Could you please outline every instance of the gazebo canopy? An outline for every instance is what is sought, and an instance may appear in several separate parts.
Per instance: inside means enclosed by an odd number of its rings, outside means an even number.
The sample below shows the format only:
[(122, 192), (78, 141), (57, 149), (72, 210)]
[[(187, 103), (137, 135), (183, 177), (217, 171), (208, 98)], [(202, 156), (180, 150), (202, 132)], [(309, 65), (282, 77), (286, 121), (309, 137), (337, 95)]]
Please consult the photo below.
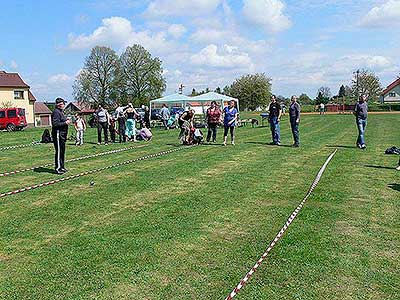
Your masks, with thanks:
[(191, 98), (182, 94), (176, 93), (174, 94), (173, 94), (156, 99), (150, 101), (150, 103), (180, 103), (184, 101), (188, 101)]
[(193, 97), (189, 97), (190, 101), (197, 102), (208, 102), (215, 101), (221, 103), (221, 106), (225, 105), (224, 104), (224, 102), (228, 102), (232, 100), (234, 100), (236, 103), (238, 111), (239, 109), (239, 103), (238, 99), (228, 96), (214, 92), (209, 92), (204, 94), (203, 94)]

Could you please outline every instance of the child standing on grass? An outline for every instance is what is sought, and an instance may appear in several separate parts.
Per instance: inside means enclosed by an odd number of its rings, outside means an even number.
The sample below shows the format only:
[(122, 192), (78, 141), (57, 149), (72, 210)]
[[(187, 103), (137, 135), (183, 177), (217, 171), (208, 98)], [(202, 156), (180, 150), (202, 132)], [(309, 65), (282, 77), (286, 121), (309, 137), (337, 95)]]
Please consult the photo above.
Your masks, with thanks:
[(80, 113), (76, 114), (76, 119), (74, 125), (76, 132), (76, 146), (79, 146), (83, 145), (83, 140), (84, 132), (86, 129), (86, 124)]

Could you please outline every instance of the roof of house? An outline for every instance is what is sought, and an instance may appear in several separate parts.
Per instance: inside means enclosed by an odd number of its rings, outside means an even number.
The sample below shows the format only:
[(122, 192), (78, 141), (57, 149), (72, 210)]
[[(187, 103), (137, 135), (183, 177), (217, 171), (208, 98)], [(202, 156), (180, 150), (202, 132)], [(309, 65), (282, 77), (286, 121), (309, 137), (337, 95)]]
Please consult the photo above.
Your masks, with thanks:
[(90, 108), (90, 105), (86, 104), (88, 103), (76, 102), (70, 102), (67, 106), (67, 107), (71, 105), (75, 106), (81, 113), (91, 113), (95, 112), (95, 109)]
[(383, 89), (382, 95), (384, 95), (391, 91), (394, 88), (399, 85), (400, 85), (400, 78), (399, 78), (393, 82), (384, 90)]
[(35, 102), (34, 107), (34, 114), (50, 114), (52, 113), (50, 109), (47, 107), (45, 103), (39, 102)]
[(34, 95), (32, 94), (30, 90), (29, 89), (28, 94), (29, 101), (36, 101), (36, 99)]
[(4, 71), (0, 71), (0, 87), (5, 87), (24, 88), (29, 88), (29, 87), (21, 78), (18, 73), (8, 73)]

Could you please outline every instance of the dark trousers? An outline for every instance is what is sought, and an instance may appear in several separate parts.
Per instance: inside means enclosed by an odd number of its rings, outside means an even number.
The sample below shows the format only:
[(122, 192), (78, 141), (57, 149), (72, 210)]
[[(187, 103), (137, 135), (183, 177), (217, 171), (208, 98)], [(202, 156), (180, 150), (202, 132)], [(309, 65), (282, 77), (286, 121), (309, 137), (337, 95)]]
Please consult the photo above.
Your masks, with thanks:
[(296, 119), (290, 119), (291, 128), (293, 136), (294, 142), (295, 145), (299, 145), (299, 123), (296, 123)]
[(55, 150), (55, 169), (56, 171), (60, 171), (65, 168), (64, 164), (65, 160), (65, 152), (66, 138), (67, 134), (65, 133), (59, 131), (61, 130), (57, 130), (57, 131), (53, 133), (53, 139)]
[(115, 128), (110, 126), (110, 134), (111, 142), (114, 143), (115, 143), (116, 137), (116, 132)]
[(233, 139), (234, 135), (234, 132), (235, 126), (224, 126), (224, 136), (225, 138), (228, 134), (228, 131), (230, 131), (231, 138)]
[(123, 118), (119, 118), (118, 121), (118, 125), (119, 139), (119, 143), (124, 142), (126, 142), (126, 137), (125, 132), (126, 128), (125, 123), (125, 119)]
[(103, 129), (104, 131), (105, 143), (108, 143), (108, 123), (106, 122), (99, 122), (98, 125), (98, 143), (101, 143), (101, 135)]
[(214, 142), (216, 141), (217, 131), (217, 124), (215, 123), (208, 123), (208, 128), (207, 139), (206, 139), (208, 143), (210, 140), (212, 135), (212, 141)]
[(165, 119), (162, 120), (163, 124), (163, 125), (166, 130), (169, 129), (168, 124), (168, 118), (167, 120)]

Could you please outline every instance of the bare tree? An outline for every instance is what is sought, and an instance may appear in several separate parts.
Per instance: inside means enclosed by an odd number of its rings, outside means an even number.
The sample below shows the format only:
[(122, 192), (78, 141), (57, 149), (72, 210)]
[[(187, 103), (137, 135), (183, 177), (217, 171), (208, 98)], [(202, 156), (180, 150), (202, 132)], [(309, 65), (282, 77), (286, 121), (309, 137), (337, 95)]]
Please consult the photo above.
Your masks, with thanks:
[(330, 99), (332, 96), (332, 95), (331, 91), (329, 87), (321, 87), (318, 89), (317, 96), (320, 95), (324, 98)]
[(158, 57), (152, 58), (151, 54), (146, 49), (140, 45), (136, 44), (127, 48), (120, 58), (121, 70), (121, 77), (123, 81), (123, 91), (130, 101), (134, 101), (136, 105), (145, 104), (151, 99), (156, 98), (161, 96), (166, 87), (165, 80), (162, 75), (162, 62)]
[(110, 48), (106, 47), (96, 46), (91, 50), (91, 54), (86, 58), (84, 66), (80, 73), (78, 74), (73, 87), (74, 92), (73, 92), (75, 99), (80, 102), (89, 103), (93, 106), (98, 104), (113, 105), (116, 100), (116, 90), (118, 83), (119, 62), (117, 54)]
[(373, 72), (365, 69), (363, 69), (359, 71), (359, 73), (354, 75), (352, 81), (352, 94), (354, 97), (358, 97), (358, 95), (367, 95), (370, 99), (374, 101), (378, 100), (381, 92), (382, 88), (379, 77)]

